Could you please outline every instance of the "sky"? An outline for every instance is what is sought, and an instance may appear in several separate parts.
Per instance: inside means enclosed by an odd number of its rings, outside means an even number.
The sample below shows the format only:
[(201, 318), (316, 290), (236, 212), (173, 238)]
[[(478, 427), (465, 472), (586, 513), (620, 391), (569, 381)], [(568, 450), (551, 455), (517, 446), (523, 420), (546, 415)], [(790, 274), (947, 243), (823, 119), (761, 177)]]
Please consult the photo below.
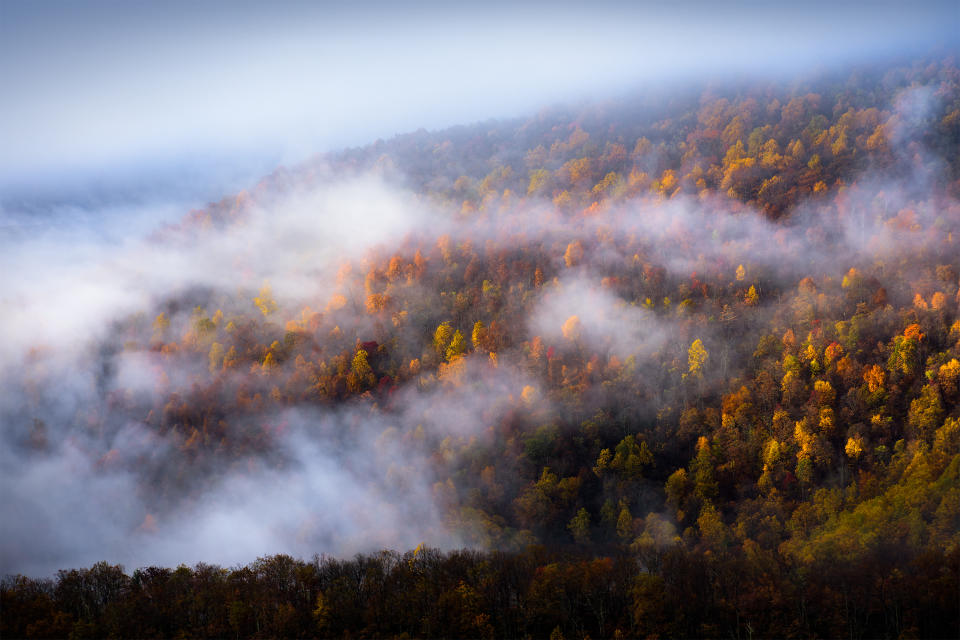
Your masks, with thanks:
[(551, 103), (601, 96), (667, 82), (735, 74), (772, 74), (956, 45), (960, 16), (955, 2), (696, 2), (502, 3), (280, 2), (86, 2), (2, 0), (0, 12), (0, 211), (43, 209), (42, 205), (86, 198), (104, 202), (146, 192), (180, 191), (186, 197), (209, 198), (243, 187), (281, 163), (294, 163), (318, 152), (359, 145), (420, 128), (434, 129), (491, 118), (519, 116)]

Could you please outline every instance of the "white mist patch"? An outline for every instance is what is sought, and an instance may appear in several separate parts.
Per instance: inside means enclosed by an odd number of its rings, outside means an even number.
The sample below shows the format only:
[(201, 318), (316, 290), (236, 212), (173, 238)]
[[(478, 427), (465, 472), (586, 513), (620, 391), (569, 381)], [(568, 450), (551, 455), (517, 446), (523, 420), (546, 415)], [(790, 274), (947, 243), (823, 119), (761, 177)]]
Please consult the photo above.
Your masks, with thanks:
[(211, 562), (227, 566), (246, 564), (265, 554), (286, 553), (305, 558), (317, 553), (344, 555), (427, 543), (435, 547), (452, 548), (461, 544), (447, 529), (432, 493), (432, 480), (425, 452), (392, 436), (392, 424), (403, 424), (403, 418), (380, 416), (364, 404), (342, 412), (288, 411), (261, 417), (276, 427), (275, 453), (281, 463), (268, 465), (255, 457), (239, 461), (213, 483), (199, 478), (203, 490), (172, 499), (169, 505), (156, 504), (133, 469), (164, 453), (172, 444), (132, 422), (110, 439), (111, 451), (103, 456), (74, 438), (51, 454), (18, 459), (13, 451), (5, 451), (0, 496), (7, 516), (0, 525), (0, 566), (4, 572), (50, 575), (59, 569), (105, 560), (131, 567)]
[(17, 456), (11, 451), (4, 451), (2, 456), (3, 470), (0, 483), (0, 502), (4, 507), (4, 516), (0, 521), (0, 566), (4, 572), (13, 571), (34, 575), (52, 575), (56, 570), (70, 566), (87, 566), (102, 559), (108, 549), (113, 557), (129, 558), (136, 552), (136, 542), (128, 534), (136, 525), (132, 519), (138, 511), (135, 480), (131, 475), (120, 471), (108, 472), (99, 469), (79, 443), (68, 441), (55, 455), (27, 460)]
[(918, 134), (929, 128), (933, 122), (937, 107), (939, 87), (928, 85), (912, 86), (900, 92), (894, 100), (894, 116), (888, 126), (890, 137), (895, 149), (900, 149), (905, 144), (916, 138)]
[[(433, 211), (410, 194), (394, 189), (375, 176), (327, 178), (260, 195), (241, 217), (226, 224), (175, 228), (148, 238), (115, 239), (107, 232), (21, 234), (6, 241), (2, 265), (10, 276), (0, 283), (0, 301), (5, 307), (5, 339), (0, 347), (0, 379), (9, 382), (1, 396), (0, 500), (6, 515), (0, 529), (0, 572), (17, 571), (39, 575), (104, 559), (136, 567), (149, 562), (177, 564), (186, 560), (245, 563), (267, 553), (348, 553), (419, 544), (454, 545), (435, 508), (426, 461), (414, 451), (395, 447), (372, 455), (366, 445), (390, 426), (385, 419), (358, 407), (347, 412), (253, 416), (251, 428), (269, 433), (269, 451), (254, 450), (228, 468), (222, 459), (177, 467), (192, 430), (179, 428), (176, 414), (207, 375), (207, 359), (191, 353), (144, 350), (159, 306), (172, 299), (182, 307), (168, 313), (168, 336), (178, 340), (191, 330), (190, 291), (229, 300), (251, 298), (241, 314), (259, 313), (251, 300), (263, 282), (269, 282), (280, 305), (299, 306), (329, 297), (338, 264), (359, 258), (374, 245), (393, 242), (432, 222)], [(258, 377), (238, 372), (224, 378), (224, 393), (233, 394), (241, 386), (269, 394)], [(170, 420), (159, 412), (126, 415), (131, 408), (159, 406), (173, 410)], [(283, 423), (283, 429), (264, 428), (273, 419)], [(130, 336), (142, 349), (126, 350)], [(163, 486), (152, 486), (158, 472)]]
[[(608, 233), (639, 236), (648, 247), (648, 259), (665, 267), (675, 276), (688, 277), (700, 270), (728, 269), (731, 274), (740, 263), (767, 268), (785, 278), (844, 272), (856, 264), (908, 253), (923, 246), (936, 218), (956, 203), (932, 200), (923, 194), (923, 186), (930, 181), (937, 168), (923, 163), (915, 174), (897, 182), (868, 174), (859, 176), (855, 185), (843, 188), (833, 197), (826, 199), (811, 197), (798, 203), (787, 220), (776, 224), (754, 210), (715, 196), (700, 200), (684, 195), (662, 203), (652, 203), (647, 200), (627, 201), (618, 207), (610, 221), (605, 221)], [(612, 258), (628, 264), (632, 256), (615, 254)], [(605, 258), (587, 256), (587, 267)]]
[(16, 362), (31, 348), (46, 348), (58, 352), (69, 351), (103, 334), (105, 323), (131, 313), (147, 304), (150, 299), (148, 291), (134, 289), (127, 280), (128, 276), (110, 259), (93, 251), (73, 252), (68, 251), (58, 256), (51, 252), (43, 262), (31, 256), (6, 273), (15, 274), (5, 279), (0, 287), (0, 303), (5, 309), (5, 339), (0, 347), (0, 358), (5, 362)]
[(242, 286), (257, 291), (264, 281), (270, 281), (278, 298), (294, 301), (327, 296), (333, 287), (329, 272), (336, 261), (354, 259), (371, 246), (393, 240), (424, 226), (431, 217), (431, 210), (409, 194), (392, 188), (376, 177), (360, 176), (296, 189), (253, 208), (247, 220), (223, 229), (190, 229), (186, 235), (159, 241), (155, 239), (131, 239), (122, 243), (106, 242), (93, 233), (28, 237), (4, 244), (5, 254), (0, 265), (8, 276), (0, 282), (0, 304), (4, 305), (6, 338), (0, 346), (0, 357), (5, 363), (19, 360), (30, 348), (45, 347), (59, 352), (74, 351), (78, 344), (104, 339), (110, 323), (147, 308), (151, 302), (192, 287), (204, 287), (231, 292)]
[[(182, 444), (182, 437), (156, 435), (148, 426), (128, 421), (99, 447), (90, 434), (66, 436), (69, 444), (51, 453), (14, 462), (14, 450), (4, 452), (11, 462), (3, 466), (3, 502), (21, 516), (3, 523), (4, 544), (0, 561), (3, 570), (45, 575), (69, 566), (88, 565), (103, 559), (130, 567), (205, 562), (227, 566), (247, 564), (263, 554), (285, 553), (304, 558), (320, 552), (342, 556), (388, 548), (412, 548), (424, 541), (432, 547), (453, 548), (463, 544), (448, 526), (433, 490), (436, 480), (429, 454), (432, 444), (449, 437), (459, 442), (486, 437), (504, 413), (521, 406), (520, 393), (530, 379), (506, 363), (496, 367), (480, 358), (463, 358), (462, 369), (432, 382), (426, 391), (411, 385), (397, 391), (393, 410), (383, 410), (370, 401), (359, 401), (335, 410), (294, 409), (241, 419), (269, 426), (273, 437), (269, 461), (253, 456), (238, 459), (216, 479), (187, 478), (187, 484), (201, 483), (199, 490), (158, 500), (137, 475), (140, 468), (163, 466), (165, 453), (174, 453), (168, 462), (175, 465), (178, 458), (173, 448)], [(154, 372), (156, 354), (124, 354), (117, 358), (118, 378), (125, 380), (124, 392), (149, 394), (157, 382)], [(69, 523), (57, 519), (60, 513), (71, 515)]]
[[(422, 426), (427, 435), (439, 440), (449, 436), (467, 439), (492, 437), (491, 428), (502, 415), (520, 405), (523, 388), (537, 383), (508, 362), (501, 362), (494, 367), (484, 353), (461, 357), (453, 364), (441, 366), (439, 377), (431, 391), (425, 393), (411, 386), (400, 392), (398, 420), (406, 431)], [(544, 401), (542, 409), (549, 409)]]
[(298, 298), (307, 292), (321, 290), (331, 285), (318, 277), (329, 278), (337, 262), (358, 258), (365, 250), (387, 242), (398, 241), (410, 232), (439, 225), (439, 215), (410, 193), (391, 188), (374, 175), (330, 181), (321, 188), (302, 188), (255, 208), (250, 221), (235, 230), (217, 249), (222, 259), (242, 257), (242, 267), (255, 273), (261, 278), (275, 281), (274, 289), (280, 297)]
[(630, 304), (606, 290), (598, 284), (579, 277), (560, 281), (556, 287), (545, 292), (539, 305), (531, 315), (529, 330), (535, 335), (540, 335), (553, 344), (575, 344), (579, 341), (586, 343), (590, 349), (600, 352), (607, 351), (622, 357), (655, 351), (662, 345), (669, 335), (651, 311)]
[[(346, 555), (388, 548), (413, 547), (422, 542), (450, 549), (458, 542), (446, 531), (423, 472), (426, 462), (418, 453), (398, 447), (376, 453), (355, 443), (345, 446), (310, 433), (344, 426), (333, 416), (289, 413), (284, 418), (298, 423), (282, 447), (289, 460), (282, 469), (253, 468), (234, 472), (192, 506), (166, 515), (150, 516), (148, 524), (133, 534), (143, 542), (143, 551), (136, 555), (136, 562), (166, 565), (204, 561), (228, 566), (248, 563), (259, 556), (281, 552), (304, 558), (320, 552)], [(363, 432), (372, 436), (377, 426), (371, 423)]]

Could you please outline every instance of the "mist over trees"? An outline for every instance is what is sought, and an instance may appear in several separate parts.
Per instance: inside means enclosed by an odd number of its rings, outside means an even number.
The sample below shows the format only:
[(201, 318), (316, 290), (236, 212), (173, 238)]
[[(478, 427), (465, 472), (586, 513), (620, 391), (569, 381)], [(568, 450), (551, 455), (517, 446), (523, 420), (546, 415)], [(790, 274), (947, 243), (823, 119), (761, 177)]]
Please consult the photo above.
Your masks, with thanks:
[[(11, 517), (0, 523), (1, 635), (8, 637), (296, 636), (549, 637), (952, 636), (958, 629), (960, 570), (960, 69), (950, 58), (835, 73), (788, 84), (733, 84), (545, 110), (530, 118), (411, 133), (278, 170), (248, 191), (223, 199), (104, 257), (39, 267), (31, 284), (8, 285), (9, 325), (2, 370), (0, 500)], [(71, 286), (67, 273), (93, 279), (97, 287)]]

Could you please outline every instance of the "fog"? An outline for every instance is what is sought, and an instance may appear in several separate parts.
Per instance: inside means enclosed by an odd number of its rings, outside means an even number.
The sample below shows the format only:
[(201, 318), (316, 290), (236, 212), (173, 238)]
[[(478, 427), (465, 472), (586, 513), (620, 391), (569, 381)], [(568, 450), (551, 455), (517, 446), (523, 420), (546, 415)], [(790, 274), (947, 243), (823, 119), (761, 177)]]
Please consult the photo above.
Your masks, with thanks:
[[(456, 467), (457, 449), (472, 440), (492, 438), (499, 420), (510, 411), (549, 424), (555, 410), (526, 371), (522, 350), (506, 350), (494, 365), (481, 352), (470, 355), (456, 368), (403, 384), (385, 406), (370, 398), (358, 398), (336, 409), (302, 405), (231, 417), (233, 389), (268, 394), (272, 383), (243, 369), (220, 379), (220, 403), (236, 437), (249, 427), (270, 433), (253, 452), (182, 464), (187, 433), (172, 430), (161, 435), (146, 423), (145, 410), (171, 396), (202, 403), (195, 386), (206, 374), (205, 359), (124, 349), (114, 327), (123, 317), (155, 313), (161, 301), (203, 289), (207, 298), (249, 300), (264, 279), (272, 279), (282, 318), (331, 296), (336, 273), (345, 259), (361, 264), (369, 251), (388, 249), (410, 232), (424, 240), (453, 232), (453, 241), (484, 242), (484, 227), (444, 225), (451, 214), (432, 209), (373, 174), (271, 197), (271, 206), (251, 206), (247, 220), (228, 232), (155, 235), (112, 246), (88, 240), (76, 246), (20, 244), (17, 263), (32, 265), (28, 278), (6, 280), (0, 297), (7, 311), (0, 407), (4, 427), (0, 497), (6, 516), (0, 526), (0, 571), (39, 575), (104, 559), (130, 567), (203, 562), (236, 565), (269, 553), (346, 555), (383, 548), (411, 548), (422, 542), (448, 549), (476, 541), (467, 522), (450, 521), (443, 469)], [(681, 200), (664, 205), (638, 199), (604, 220), (614, 234), (643, 233), (668, 256), (685, 255), (685, 260), (667, 260), (668, 277), (685, 277), (708, 264), (744, 262), (791, 287), (811, 272), (840, 277), (849, 267), (899, 255), (923, 239), (902, 233), (894, 244), (880, 220), (859, 227), (855, 242), (842, 232), (828, 247), (807, 232), (819, 221), (812, 215), (793, 227), (778, 228), (751, 212), (717, 211), (717, 203)], [(561, 351), (578, 349), (633, 360), (641, 366), (669, 345), (682, 349), (698, 336), (712, 350), (723, 342), (713, 329), (664, 320), (598, 284), (610, 264), (630, 264), (631, 257), (600, 251), (567, 268), (533, 299), (520, 341), (540, 336)], [(370, 317), (347, 307), (339, 311), (338, 321), (347, 334), (371, 335)], [(570, 227), (561, 241), (594, 242), (596, 226)], [(558, 230), (531, 222), (526, 236), (555, 243)], [(189, 305), (170, 320), (181, 334), (189, 320)], [(359, 216), (376, 221), (364, 235), (353, 233)], [(906, 198), (888, 183), (888, 198)], [(913, 201), (922, 217), (935, 213)], [(444, 462), (431, 457), (436, 450), (447, 451)], [(874, 197), (870, 194), (847, 193), (847, 199)]]
[[(134, 406), (150, 406), (173, 392), (189, 397), (206, 366), (189, 358), (123, 350), (115, 323), (154, 309), (163, 301), (204, 291), (210, 296), (254, 295), (266, 280), (286, 314), (307, 304), (321, 305), (336, 289), (334, 274), (345, 261), (359, 262), (369, 250), (426, 227), (438, 235), (447, 229), (443, 216), (412, 194), (392, 187), (376, 175), (328, 178), (311, 188), (293, 186), (246, 206), (243, 222), (224, 230), (184, 231), (178, 227), (120, 239), (79, 229), (17, 234), (3, 246), (7, 271), (21, 276), (4, 280), (0, 299), (6, 308), (0, 413), (4, 425), (0, 498), (7, 516), (0, 528), (0, 570), (42, 574), (105, 557), (134, 566), (188, 562), (241, 563), (268, 552), (348, 554), (386, 547), (412, 547), (424, 541), (447, 548), (460, 544), (441, 518), (424, 442), (409, 439), (418, 426), (427, 442), (481, 436), (501, 413), (520, 403), (519, 392), (529, 381), (507, 363), (497, 369), (482, 361), (466, 363), (474, 383), (467, 389), (439, 386), (433, 391), (401, 390), (390, 412), (362, 400), (334, 411), (300, 408), (257, 416), (257, 423), (271, 425), (272, 437), (255, 456), (200, 470), (188, 480), (170, 471), (185, 434), (158, 435), (143, 423), (144, 414), (110, 406), (118, 393)], [(254, 374), (238, 372), (225, 385), (270, 391)], [(345, 309), (340, 317), (345, 329), (369, 326), (369, 319)], [(189, 320), (188, 311), (170, 318), (179, 333)], [(168, 205), (157, 203), (154, 214), (163, 215)]]
[[(925, 243), (922, 234), (893, 229), (870, 209), (881, 199), (886, 213), (909, 207), (925, 223), (957, 205), (931, 199), (925, 188), (941, 168), (920, 149), (910, 148), (914, 172), (896, 181), (867, 175), (834, 199), (801, 203), (788, 224), (773, 224), (759, 213), (720, 199), (630, 200), (591, 220), (531, 215), (530, 207), (551, 210), (547, 202), (502, 211), (499, 218), (471, 221), (402, 187), (384, 171), (332, 172), (317, 160), (308, 179), (257, 190), (255, 178), (280, 161), (296, 162), (315, 152), (415, 129), (523, 113), (547, 103), (707, 76), (777, 76), (824, 60), (851, 61), (907, 51), (955, 35), (944, 4), (928, 3), (905, 15), (893, 3), (770, 10), (760, 5), (602, 5), (588, 12), (565, 4), (449, 10), (431, 3), (402, 11), (390, 5), (291, 5), (281, 16), (252, 5), (174, 5), (168, 12), (149, 5), (48, 5), (49, 13), (6, 2), (0, 26), (0, 67), (6, 86), (0, 106), (0, 262), (4, 339), (0, 344), (0, 506), (0, 571), (42, 575), (104, 559), (129, 566), (207, 562), (232, 565), (273, 553), (346, 555), (385, 547), (411, 548), (422, 542), (447, 549), (475, 541), (451, 515), (443, 475), (466, 443), (492, 437), (502, 416), (517, 414), (547, 425), (557, 414), (526, 365), (524, 348), (537, 337), (561, 349), (584, 349), (644, 364), (663, 349), (702, 338), (710, 348), (721, 339), (708, 329), (662, 319), (602, 282), (606, 273), (634, 262), (615, 239), (641, 237), (672, 278), (688, 278), (699, 269), (735, 269), (739, 264), (786, 289), (808, 274), (841, 277), (850, 267), (906, 254)], [(272, 384), (254, 370), (225, 373), (210, 393), (236, 434), (268, 433), (243, 451), (181, 463), (190, 433), (153, 430), (151, 408), (172, 397), (189, 404), (208, 370), (206, 359), (149, 348), (152, 320), (163, 311), (176, 337), (188, 331), (195, 306), (221, 307), (226, 318), (258, 313), (251, 300), (268, 284), (277, 305), (276, 330), (306, 307), (323, 310), (337, 293), (359, 294), (372, 255), (389, 255), (411, 237), (427, 247), (442, 238), (509, 249), (528, 239), (552, 255), (557, 277), (532, 294), (512, 347), (493, 361), (479, 350), (446, 369), (414, 375), (385, 400), (366, 395), (332, 409), (305, 402), (247, 414), (230, 408), (237, 397), (270, 394)], [(936, 91), (920, 87), (902, 93), (895, 103), (897, 146), (910, 147)], [(329, 312), (348, 341), (376, 335), (378, 322), (355, 301)], [(188, 211), (238, 190), (252, 188), (222, 205), (228, 223), (203, 223), (203, 210), (184, 223)], [(564, 261), (563, 248), (578, 242), (590, 250), (578, 260)], [(417, 345), (416, 328), (397, 334)]]
[[(238, 287), (259, 288), (264, 280), (270, 280), (277, 295), (303, 298), (306, 292), (321, 298), (317, 276), (334, 262), (359, 256), (365, 248), (420, 227), (426, 211), (410, 194), (399, 194), (372, 177), (339, 182), (318, 190), (292, 192), (260, 204), (247, 223), (225, 233), (211, 234), (201, 239), (165, 238), (163, 233), (145, 238), (146, 233), (163, 227), (149, 227), (149, 221), (178, 221), (187, 212), (173, 204), (153, 203), (144, 210), (121, 210), (128, 220), (116, 220), (122, 215), (101, 209), (54, 212), (33, 223), (11, 223), (0, 260), (5, 272), (19, 275), (5, 281), (1, 296), (10, 309), (4, 320), (9, 339), (0, 350), (5, 361), (16, 361), (18, 347), (28, 341), (57, 350), (84, 338), (102, 335), (109, 323), (157, 299), (191, 287), (231, 288)], [(357, 220), (364, 220), (371, 227), (358, 235)]]
[(609, 352), (621, 358), (641, 354), (650, 355), (662, 346), (669, 334), (668, 329), (660, 324), (652, 312), (642, 308), (628, 305), (624, 300), (606, 290), (596, 288), (595, 284), (584, 278), (574, 278), (557, 283), (555, 289), (547, 291), (531, 318), (531, 332), (535, 335), (541, 335), (553, 344), (575, 345), (581, 341), (590, 346), (591, 351)]

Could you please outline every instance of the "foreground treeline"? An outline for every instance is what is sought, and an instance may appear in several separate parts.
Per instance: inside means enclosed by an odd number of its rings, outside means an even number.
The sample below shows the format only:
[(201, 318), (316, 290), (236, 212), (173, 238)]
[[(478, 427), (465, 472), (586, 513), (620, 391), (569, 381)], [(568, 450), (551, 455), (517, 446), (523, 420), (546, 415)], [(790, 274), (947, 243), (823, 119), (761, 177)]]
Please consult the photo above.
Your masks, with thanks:
[(533, 547), (519, 553), (460, 551), (445, 553), (422, 547), (408, 553), (384, 552), (343, 561), (319, 556), (308, 563), (283, 555), (260, 559), (248, 566), (230, 570), (208, 565), (137, 569), (129, 577), (120, 566), (99, 563), (88, 569), (60, 571), (55, 580), (4, 579), (0, 633), (4, 638), (207, 637), (707, 637), (955, 637), (960, 619), (957, 603), (960, 551), (928, 552), (909, 557), (895, 545), (880, 546), (875, 554), (853, 563), (825, 566), (825, 559), (803, 567), (754, 549), (719, 553), (677, 546), (659, 553), (654, 567), (644, 568), (633, 556), (591, 557)]

